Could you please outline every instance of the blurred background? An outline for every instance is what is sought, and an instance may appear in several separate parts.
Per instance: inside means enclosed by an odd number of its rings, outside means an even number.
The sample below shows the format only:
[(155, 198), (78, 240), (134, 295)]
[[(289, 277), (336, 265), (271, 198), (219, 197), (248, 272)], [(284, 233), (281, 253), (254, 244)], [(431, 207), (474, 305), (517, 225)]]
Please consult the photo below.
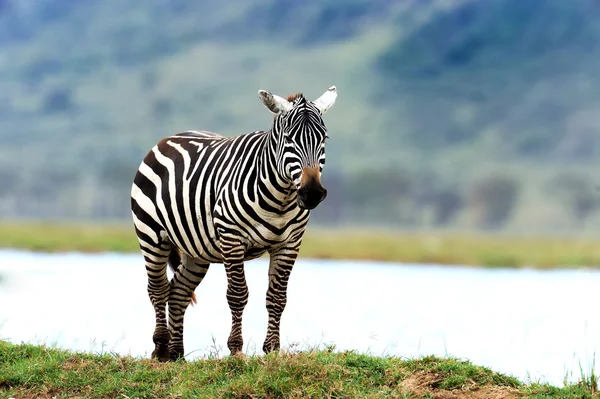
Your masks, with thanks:
[[(301, 91), (312, 101), (334, 84), (339, 91), (336, 104), (324, 118), (330, 132), (323, 181), (330, 195), (313, 213), (286, 310), (285, 342), (325, 342), (362, 351), (376, 348), (409, 357), (419, 354), (456, 355), (535, 382), (539, 378), (559, 385), (567, 380), (563, 370), (594, 371), (588, 356), (600, 351), (600, 321), (596, 307), (599, 278), (600, 258), (600, 0), (229, 0), (0, 0), (0, 279), (0, 312), (0, 339), (55, 343), (69, 349), (94, 350), (94, 341), (116, 352), (149, 356), (154, 316), (146, 294), (146, 281), (130, 216), (130, 188), (141, 159), (163, 137), (187, 130), (208, 130), (230, 136), (271, 128), (272, 117), (257, 98), (261, 88), (282, 96)], [(212, 303), (191, 312), (186, 327), (189, 353), (225, 343), (231, 320), (224, 293), (225, 269), (213, 267), (198, 292), (200, 303)], [(251, 342), (263, 342), (265, 325), (264, 296), (251, 294), (244, 328)], [(251, 290), (266, 291), (268, 261), (259, 258), (247, 271)], [(510, 268), (565, 268), (551, 272)], [(448, 264), (476, 265), (484, 268), (443, 267)], [(378, 265), (376, 261), (394, 261), (396, 266)]]
[(146, 152), (162, 137), (189, 129), (208, 130), (233, 135), (270, 128), (272, 118), (257, 99), (257, 89), (266, 89), (282, 96), (299, 91), (314, 100), (333, 84), (340, 90), (337, 104), (325, 117), (331, 135), (323, 179), (330, 195), (313, 216), (312, 224), (333, 227), (363, 226), (411, 229), (431, 228), (547, 232), (595, 232), (600, 230), (600, 195), (597, 169), (600, 164), (600, 2), (596, 0), (351, 0), (343, 1), (231, 0), (224, 2), (169, 0), (136, 1), (126, 0), (0, 0), (0, 214), (3, 219), (33, 219), (129, 221), (129, 193), (133, 176)]

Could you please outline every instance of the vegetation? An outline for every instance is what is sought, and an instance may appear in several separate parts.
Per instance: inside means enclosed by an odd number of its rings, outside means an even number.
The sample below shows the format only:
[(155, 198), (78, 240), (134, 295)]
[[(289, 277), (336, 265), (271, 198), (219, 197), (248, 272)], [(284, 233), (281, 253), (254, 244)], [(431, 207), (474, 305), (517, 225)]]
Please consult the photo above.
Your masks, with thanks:
[[(316, 228), (309, 228), (305, 237), (300, 254), (301, 258), (368, 260), (416, 263), (455, 264), (491, 267), (532, 267), (537, 268), (600, 267), (600, 246), (597, 239), (550, 236), (509, 236), (496, 234), (435, 232), (407, 233), (360, 230), (323, 230)], [(52, 252), (68, 251), (91, 252), (107, 251), (112, 252), (138, 252), (138, 244), (131, 224), (120, 224), (8, 223), (0, 223), (0, 248), (8, 248)]]
[(139, 249), (133, 228), (133, 224), (129, 225), (121, 224), (66, 224), (44, 223), (1, 223), (0, 228), (0, 247), (7, 248), (49, 252), (63, 252), (67, 251), (90, 252), (133, 252)]
[(323, 351), (283, 352), (262, 356), (211, 357), (191, 362), (158, 363), (151, 360), (105, 354), (96, 355), (70, 352), (41, 346), (15, 345), (0, 341), (0, 397), (23, 397), (60, 398), (64, 397), (129, 398), (149, 397), (172, 398), (184, 397), (247, 398), (456, 398), (490, 399), (515, 398), (576, 398), (581, 399), (598, 397), (587, 379), (581, 383), (560, 388), (537, 383), (525, 384), (516, 379), (458, 359), (429, 357), (411, 360), (404, 360), (392, 357), (377, 357), (349, 352), (336, 352), (329, 348)]
[(334, 83), (340, 90), (338, 105), (326, 118), (331, 134), (324, 178), (331, 194), (315, 219), (329, 226), (346, 224), (397, 227), (474, 228), (490, 230), (559, 229), (574, 231), (600, 225), (600, 200), (595, 177), (600, 151), (597, 111), (600, 100), (600, 32), (596, 0), (498, 0), (491, 4), (470, 0), (399, 2), (384, 0), (315, 1), (235, 0), (224, 3), (173, 1), (126, 2), (119, 0), (57, 1), (0, 0), (0, 209), (3, 216), (96, 219), (127, 219), (131, 179), (144, 154), (160, 137), (187, 129), (207, 129), (230, 135), (269, 127), (271, 119), (256, 98), (256, 89), (265, 88), (283, 95), (300, 90), (313, 99)]

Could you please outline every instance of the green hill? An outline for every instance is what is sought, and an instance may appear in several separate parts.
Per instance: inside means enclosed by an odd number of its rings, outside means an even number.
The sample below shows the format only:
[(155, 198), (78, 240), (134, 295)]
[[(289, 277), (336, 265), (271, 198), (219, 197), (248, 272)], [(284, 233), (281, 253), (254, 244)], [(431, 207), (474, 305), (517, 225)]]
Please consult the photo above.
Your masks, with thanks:
[(30, 345), (16, 345), (0, 341), (0, 393), (4, 397), (93, 397), (97, 398), (136, 397), (186, 398), (191, 397), (248, 398), (444, 398), (502, 399), (507, 398), (576, 398), (587, 399), (598, 398), (596, 375), (582, 375), (581, 382), (560, 388), (543, 383), (522, 383), (513, 377), (494, 372), (486, 367), (477, 366), (465, 360), (429, 356), (418, 359), (405, 359), (369, 356), (349, 351), (335, 353), (333, 346), (321, 351), (314, 350), (273, 353), (265, 356), (232, 356), (220, 358), (219, 353), (193, 362), (179, 362), (159, 363), (151, 360), (105, 354), (95, 355)]
[(261, 87), (283, 95), (300, 90), (313, 99), (334, 83), (341, 93), (335, 108), (326, 118), (331, 135), (324, 179), (331, 195), (316, 213), (315, 221), (330, 225), (365, 224), (401, 227), (434, 226), (530, 229), (579, 229), (593, 225), (600, 215), (593, 171), (600, 150), (598, 107), (600, 103), (600, 25), (594, 22), (600, 14), (595, 0), (520, 0), (395, 2), (390, 0), (316, 1), (236, 0), (224, 3), (155, 0), (146, 2), (112, 0), (58, 1), (4, 0), (0, 2), (0, 164), (0, 213), (6, 217), (82, 218), (127, 218), (129, 183), (144, 153), (162, 136), (188, 129), (206, 129), (232, 135), (270, 127), (270, 117), (256, 98)]

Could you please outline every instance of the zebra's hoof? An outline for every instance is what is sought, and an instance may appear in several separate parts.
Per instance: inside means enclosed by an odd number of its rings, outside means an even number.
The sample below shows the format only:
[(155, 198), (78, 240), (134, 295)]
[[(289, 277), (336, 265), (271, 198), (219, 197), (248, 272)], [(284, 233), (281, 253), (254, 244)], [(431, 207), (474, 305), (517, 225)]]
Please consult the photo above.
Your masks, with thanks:
[(247, 356), (244, 352), (240, 350), (234, 354), (232, 354), (229, 356), (237, 359), (246, 359), (247, 357)]
[(181, 346), (177, 346), (169, 348), (169, 360), (172, 361), (185, 361), (184, 356), (184, 350), (183, 346), (179, 345)]
[(230, 346), (229, 348), (231, 357), (232, 356), (236, 356), (240, 355), (243, 356), (242, 348), (241, 344), (240, 346)]
[(177, 354), (173, 354), (172, 356), (171, 354), (169, 361), (174, 362), (178, 362), (185, 363), (186, 361), (184, 356), (182, 355)]
[(151, 356), (152, 359), (155, 359), (161, 362), (166, 362), (170, 360), (169, 355), (168, 346), (165, 344), (156, 344)]

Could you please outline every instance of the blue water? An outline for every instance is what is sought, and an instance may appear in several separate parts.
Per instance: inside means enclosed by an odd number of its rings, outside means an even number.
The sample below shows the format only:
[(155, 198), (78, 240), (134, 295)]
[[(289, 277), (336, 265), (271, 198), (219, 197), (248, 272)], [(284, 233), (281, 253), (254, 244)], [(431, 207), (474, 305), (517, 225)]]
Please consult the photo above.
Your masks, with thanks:
[[(547, 271), (500, 269), (494, 270), (428, 265), (412, 265), (333, 261), (299, 260), (290, 279), (287, 307), (282, 318), (282, 348), (304, 348), (334, 344), (338, 350), (352, 349), (376, 355), (394, 355), (412, 358), (423, 355), (456, 356), (526, 380), (539, 380), (560, 386), (566, 375), (575, 381), (579, 376), (579, 365), (589, 369), (594, 354), (600, 351), (600, 316), (598, 312), (600, 272), (588, 270)], [(154, 313), (146, 292), (146, 277), (141, 255), (101, 254), (43, 254), (0, 250), (0, 338), (13, 342), (44, 343), (70, 349), (149, 356), (153, 348)], [(231, 317), (225, 300), (226, 280), (222, 265), (213, 265), (204, 281), (196, 291), (199, 304), (187, 310), (185, 322), (185, 348), (188, 360), (211, 353), (229, 354), (226, 345)], [(260, 353), (267, 325), (267, 314), (264, 304), (268, 280), (266, 259), (247, 262), (246, 272), (251, 298), (244, 314), (243, 332), (246, 354)]]

